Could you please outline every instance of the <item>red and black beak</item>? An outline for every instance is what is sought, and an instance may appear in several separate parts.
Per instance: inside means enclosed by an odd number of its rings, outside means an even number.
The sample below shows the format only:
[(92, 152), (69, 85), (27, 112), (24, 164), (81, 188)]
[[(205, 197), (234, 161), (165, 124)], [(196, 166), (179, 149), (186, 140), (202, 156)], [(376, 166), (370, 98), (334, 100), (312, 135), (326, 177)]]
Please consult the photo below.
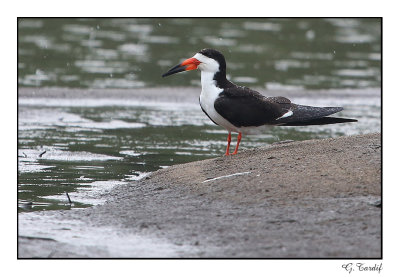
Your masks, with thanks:
[(169, 71), (162, 75), (162, 77), (164, 77), (177, 73), (184, 71), (187, 71), (197, 69), (197, 68), (200, 63), (200, 61), (195, 58), (190, 58), (186, 60), (170, 69)]

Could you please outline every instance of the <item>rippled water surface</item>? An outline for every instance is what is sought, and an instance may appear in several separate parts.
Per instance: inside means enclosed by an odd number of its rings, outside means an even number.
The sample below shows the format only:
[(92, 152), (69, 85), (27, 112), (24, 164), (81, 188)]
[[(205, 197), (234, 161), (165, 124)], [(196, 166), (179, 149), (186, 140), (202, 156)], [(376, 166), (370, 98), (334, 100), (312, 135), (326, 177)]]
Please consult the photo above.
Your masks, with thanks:
[(144, 19), (29, 19), (19, 19), (18, 30), (18, 82), (19, 86), (18, 113), (18, 194), (20, 211), (51, 209), (69, 209), (68, 194), (75, 207), (85, 207), (101, 203), (104, 195), (115, 186), (139, 179), (148, 173), (170, 165), (204, 159), (223, 155), (226, 147), (226, 131), (216, 126), (202, 113), (198, 103), (200, 77), (198, 72), (182, 73), (163, 79), (160, 75), (179, 62), (205, 47), (217, 48), (226, 55), (229, 79), (240, 84), (256, 88), (265, 94), (288, 96), (297, 103), (320, 106), (344, 106), (346, 110), (339, 115), (358, 119), (359, 123), (297, 128), (273, 128), (264, 134), (244, 137), (240, 149), (260, 147), (282, 140), (300, 140), (375, 132), (380, 131), (381, 41), (381, 28), (379, 19)]
[(19, 84), (25, 86), (48, 86), (102, 88), (124, 88), (164, 86), (169, 85), (177, 86), (199, 85), (198, 74), (187, 74), (165, 79), (159, 78), (168, 68), (193, 55), (199, 50), (206, 47), (218, 49), (226, 55), (228, 72), (234, 81), (253, 86), (271, 88), (343, 88), (380, 87), (381, 41), (380, 19), (224, 19), (143, 19), (19, 19), (18, 29)]

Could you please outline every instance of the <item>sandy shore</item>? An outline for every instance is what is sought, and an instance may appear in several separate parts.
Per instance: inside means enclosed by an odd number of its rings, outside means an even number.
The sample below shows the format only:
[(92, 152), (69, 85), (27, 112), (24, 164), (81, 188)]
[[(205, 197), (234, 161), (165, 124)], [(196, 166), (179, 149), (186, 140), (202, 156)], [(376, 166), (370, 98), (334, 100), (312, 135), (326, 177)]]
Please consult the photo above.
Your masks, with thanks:
[[(108, 194), (106, 204), (82, 210), (51, 212), (51, 216), (59, 220), (60, 227), (64, 221), (72, 233), (73, 229), (68, 222), (75, 220), (83, 223), (78, 235), (84, 236), (85, 228), (97, 229), (112, 228), (101, 240), (113, 239), (113, 247), (119, 243), (126, 248), (120, 252), (95, 241), (78, 245), (71, 240), (67, 242), (58, 240), (55, 231), (39, 237), (27, 236), (20, 230), (19, 247), (19, 257), (158, 257), (254, 257), (258, 258), (289, 257), (381, 258), (381, 134), (369, 134), (356, 136), (276, 144), (269, 147), (244, 151), (235, 156), (222, 157), (169, 167), (155, 172), (140, 181), (118, 187)], [(165, 242), (164, 249), (173, 249), (172, 252), (141, 252), (137, 248), (138, 241), (130, 239), (126, 234), (132, 234)], [(20, 215), (20, 226), (27, 218)], [(126, 251), (136, 247), (136, 251)]]

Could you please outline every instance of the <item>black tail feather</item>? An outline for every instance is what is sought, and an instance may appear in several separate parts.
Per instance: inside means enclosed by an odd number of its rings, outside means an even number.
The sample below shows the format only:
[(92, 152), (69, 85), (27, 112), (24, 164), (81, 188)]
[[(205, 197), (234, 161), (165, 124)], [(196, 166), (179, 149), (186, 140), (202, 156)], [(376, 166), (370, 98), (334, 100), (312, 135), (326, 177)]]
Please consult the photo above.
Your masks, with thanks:
[(332, 124), (341, 123), (356, 122), (359, 120), (346, 118), (326, 117), (322, 117), (320, 118), (314, 119), (306, 121), (298, 121), (285, 123), (279, 126), (300, 126), (317, 125), (321, 125)]

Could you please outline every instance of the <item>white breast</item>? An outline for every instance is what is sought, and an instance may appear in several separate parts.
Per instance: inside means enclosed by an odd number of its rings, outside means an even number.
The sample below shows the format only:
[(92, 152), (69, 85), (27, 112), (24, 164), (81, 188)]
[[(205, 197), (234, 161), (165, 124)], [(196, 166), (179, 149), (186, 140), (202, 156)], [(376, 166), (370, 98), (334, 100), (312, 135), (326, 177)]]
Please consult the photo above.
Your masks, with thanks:
[(202, 108), (214, 122), (223, 127), (229, 131), (234, 132), (239, 132), (238, 128), (237, 128), (228, 121), (218, 114), (214, 107), (214, 103), (223, 89), (217, 87), (214, 79), (213, 81), (214, 73), (212, 72), (202, 71), (201, 76), (202, 90), (200, 96), (200, 104)]

